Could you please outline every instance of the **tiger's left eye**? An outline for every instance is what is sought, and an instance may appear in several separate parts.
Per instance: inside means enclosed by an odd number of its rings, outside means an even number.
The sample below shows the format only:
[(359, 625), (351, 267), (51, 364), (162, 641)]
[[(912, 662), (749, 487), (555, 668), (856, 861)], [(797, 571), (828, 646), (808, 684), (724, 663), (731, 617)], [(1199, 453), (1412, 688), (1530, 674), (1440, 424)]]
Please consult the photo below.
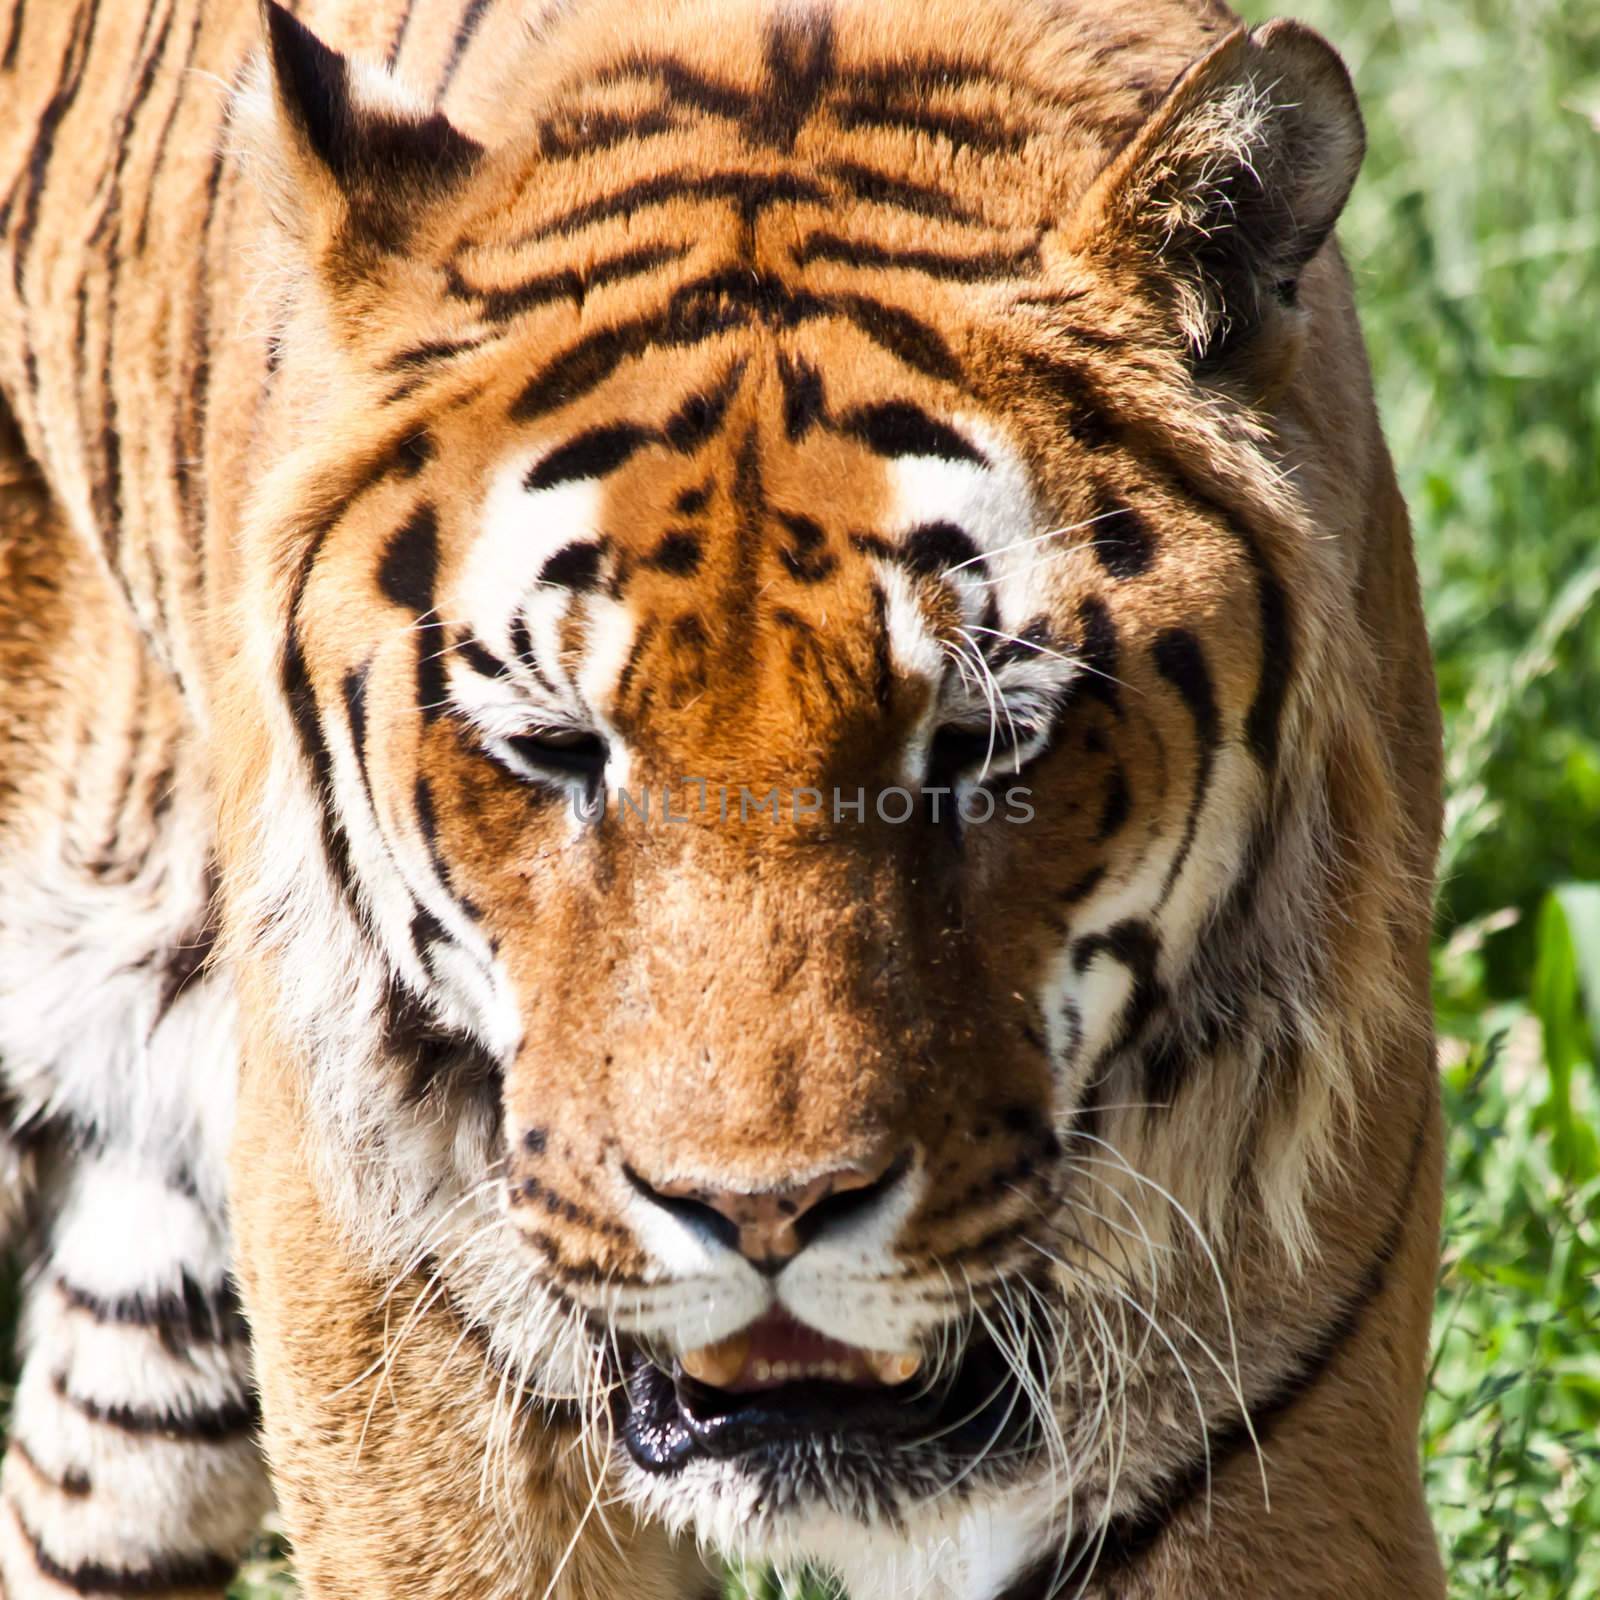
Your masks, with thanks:
[(547, 771), (594, 780), (603, 772), (609, 753), (605, 739), (591, 730), (568, 728), (541, 728), (531, 732), (506, 739), (508, 749), (530, 765)]
[(927, 783), (933, 786), (952, 787), (961, 779), (1014, 773), (1017, 769), (1017, 752), (1032, 744), (1037, 730), (1019, 722), (1014, 729), (1003, 721), (991, 733), (990, 727), (948, 722), (937, 729), (929, 746)]

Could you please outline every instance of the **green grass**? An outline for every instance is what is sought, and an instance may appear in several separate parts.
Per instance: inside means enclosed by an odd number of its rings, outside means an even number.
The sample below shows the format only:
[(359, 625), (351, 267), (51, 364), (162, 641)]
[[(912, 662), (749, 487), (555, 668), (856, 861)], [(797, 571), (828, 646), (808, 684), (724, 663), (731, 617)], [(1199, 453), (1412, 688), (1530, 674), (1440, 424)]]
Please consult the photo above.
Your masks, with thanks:
[[(1600, 1587), (1600, 888), (1600, 834), (1600, 319), (1600, 4), (1586, 0), (1284, 0), (1346, 52), (1368, 113), (1371, 153), (1342, 231), (1355, 274), (1387, 427), (1413, 514), (1447, 727), (1449, 810), (1435, 971), (1449, 1137), (1446, 1239), (1423, 1448), (1429, 1493), (1458, 1600), (1598, 1600)], [(280, 1555), (268, 1541), (235, 1593), (256, 1600), (288, 1588)]]

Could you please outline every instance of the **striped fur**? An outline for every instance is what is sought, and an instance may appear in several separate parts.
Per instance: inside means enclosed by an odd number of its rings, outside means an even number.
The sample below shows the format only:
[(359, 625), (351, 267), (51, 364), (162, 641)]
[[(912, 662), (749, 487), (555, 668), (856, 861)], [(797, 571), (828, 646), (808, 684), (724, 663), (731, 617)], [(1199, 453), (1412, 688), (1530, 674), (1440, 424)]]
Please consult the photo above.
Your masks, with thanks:
[[(309, 1594), (704, 1596), (702, 1549), (833, 1566), (859, 1597), (1442, 1593), (1414, 1459), (1439, 1180), (1425, 977), (1438, 741), (1408, 539), (1331, 230), (1361, 158), (1360, 120), (1338, 58), (1303, 28), (1240, 30), (1213, 0), (1002, 4), (416, 0), (256, 9), (248, 0), (14, 0), (0, 18), (0, 659), (0, 1044), (8, 1125), (0, 1219), (30, 1254), (21, 1387), (0, 1486), (0, 1576), (20, 1595), (216, 1592), (267, 1502), (257, 1423)], [(774, 1308), (849, 1346), (918, 1353), (944, 1422), (885, 1447), (840, 1434), (721, 1454), (671, 1446), (671, 1363)], [(775, 1277), (705, 1225), (707, 1194), (763, 1204), (843, 1170), (881, 1173)]]

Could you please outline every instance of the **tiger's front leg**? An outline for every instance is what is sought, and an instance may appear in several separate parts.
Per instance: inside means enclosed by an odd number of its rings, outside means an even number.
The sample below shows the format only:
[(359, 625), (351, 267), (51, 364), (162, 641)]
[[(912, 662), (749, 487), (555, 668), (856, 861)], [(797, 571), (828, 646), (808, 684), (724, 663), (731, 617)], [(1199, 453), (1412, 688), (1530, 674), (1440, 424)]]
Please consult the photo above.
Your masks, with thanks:
[(352, 1253), (349, 1240), (319, 1195), (306, 1158), (315, 1138), (296, 1081), (276, 1063), (255, 1060), (243, 1069), (232, 1187), (241, 1280), (251, 1317), (266, 1444), (301, 1588), (313, 1600), (521, 1600), (712, 1600), (719, 1590), (693, 1552), (675, 1548), (661, 1529), (641, 1527), (616, 1503), (616, 1488), (602, 1476), (607, 1439), (582, 1438), (574, 1415), (534, 1399), (493, 1363), (483, 1333), (463, 1318), (426, 1263), (391, 1292)]
[(220, 1595), (271, 1499), (256, 1439), (247, 1336), (231, 1287), (221, 1171), (233, 1096), (232, 996), (227, 980), (209, 972), (208, 847), (189, 732), (174, 687), (69, 529), (0, 405), (0, 778), (0, 1183), (0, 1243), (27, 1242), (30, 1257), (17, 1350), (22, 1365), (0, 1475), (0, 1593), (10, 1600), (97, 1594)]
[(219, 1219), (197, 1196), (131, 1153), (107, 1150), (72, 1159), (48, 1196), (54, 1214), (43, 1258), (29, 1279), (20, 1337), (22, 1369), (0, 1483), (0, 1572), (8, 1600), (59, 1599), (64, 1593), (217, 1594), (224, 1590), (270, 1499), (256, 1443), (247, 1336), (227, 1275), (227, 1240)]

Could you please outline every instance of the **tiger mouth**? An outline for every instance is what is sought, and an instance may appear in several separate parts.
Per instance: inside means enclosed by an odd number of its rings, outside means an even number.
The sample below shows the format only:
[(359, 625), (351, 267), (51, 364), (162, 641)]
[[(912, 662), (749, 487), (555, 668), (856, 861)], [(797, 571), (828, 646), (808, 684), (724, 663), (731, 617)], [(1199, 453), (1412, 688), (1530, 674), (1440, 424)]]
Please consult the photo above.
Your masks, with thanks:
[(678, 1357), (666, 1368), (639, 1349), (625, 1357), (625, 1381), (618, 1392), (619, 1432), (635, 1465), (652, 1474), (674, 1474), (695, 1461), (742, 1461), (751, 1466), (781, 1460), (792, 1447), (827, 1444), (833, 1456), (861, 1455), (882, 1462), (886, 1450), (908, 1457), (932, 1450), (958, 1470), (960, 1463), (1012, 1444), (1027, 1415), (1017, 1376), (988, 1339), (973, 1339), (958, 1363), (940, 1373), (927, 1373), (911, 1354), (864, 1350), (829, 1339), (777, 1311), (720, 1346)]

